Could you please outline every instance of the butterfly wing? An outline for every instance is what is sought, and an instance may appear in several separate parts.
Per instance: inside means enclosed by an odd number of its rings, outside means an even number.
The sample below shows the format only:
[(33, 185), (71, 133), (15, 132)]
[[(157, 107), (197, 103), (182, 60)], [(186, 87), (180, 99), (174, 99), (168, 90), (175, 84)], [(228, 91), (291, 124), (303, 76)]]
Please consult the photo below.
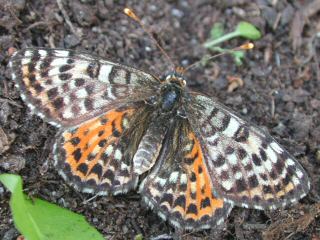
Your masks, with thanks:
[(101, 114), (107, 110), (117, 107), (122, 103), (145, 98), (153, 94), (159, 83), (157, 79), (150, 75), (141, 71), (105, 60), (85, 53), (77, 53), (70, 50), (35, 48), (29, 48), (16, 52), (11, 59), (9, 66), (11, 67), (12, 77), (15, 81), (16, 85), (21, 91), (21, 95), (31, 109), (41, 117), (54, 125), (67, 127), (79, 124)]
[(192, 93), (190, 97), (190, 103), (186, 105), (187, 116), (190, 123), (200, 141), (205, 160), (213, 185), (219, 196), (232, 203), (239, 206), (261, 209), (271, 209), (289, 204), (297, 201), (301, 198), (306, 195), (310, 187), (310, 183), (306, 173), (299, 163), (278, 144), (270, 135), (247, 123), (242, 120), (229, 110), (208, 97), (198, 94)]
[(114, 194), (123, 193), (135, 188), (138, 180), (137, 175), (134, 171), (132, 159), (138, 148), (139, 143), (144, 133), (144, 129), (148, 127), (148, 122), (150, 114), (145, 110), (143, 105), (131, 103), (108, 111), (99, 116), (89, 120), (77, 126), (62, 131), (58, 133), (58, 137), (54, 147), (54, 153), (55, 164), (59, 172), (67, 182), (80, 191), (101, 194), (106, 194), (110, 193)]
[(232, 204), (224, 201), (216, 196), (209, 174), (207, 167), (204, 161), (204, 156), (199, 142), (190, 127), (187, 121), (178, 121), (169, 128), (157, 161), (151, 172), (144, 180), (140, 186), (140, 192), (144, 201), (152, 208), (164, 219), (166, 219), (177, 228), (188, 229), (205, 229), (222, 224), (232, 209)]
[(16, 52), (9, 63), (12, 73), (12, 77), (20, 90), (22, 98), (33, 111), (52, 124), (63, 127), (57, 135), (57, 140), (54, 146), (54, 154), (55, 164), (60, 174), (72, 185), (82, 191), (103, 194), (110, 193), (115, 194), (125, 192), (135, 187), (137, 183), (137, 173), (133, 173), (133, 155), (139, 148), (139, 144), (145, 131), (148, 127), (148, 122), (150, 111), (145, 111), (143, 100), (154, 94), (160, 82), (151, 75), (135, 69), (101, 59), (88, 54), (59, 49), (29, 48)]

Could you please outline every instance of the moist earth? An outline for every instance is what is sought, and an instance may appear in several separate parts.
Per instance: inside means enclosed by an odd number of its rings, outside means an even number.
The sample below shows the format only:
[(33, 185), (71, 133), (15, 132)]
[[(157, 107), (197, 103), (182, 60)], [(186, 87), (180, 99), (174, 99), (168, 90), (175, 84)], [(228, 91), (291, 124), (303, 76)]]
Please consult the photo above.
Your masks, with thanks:
[[(320, 1), (270, 1), (264, 0), (246, 1), (240, 0), (224, 1), (192, 0), (150, 1), (79, 0), (74, 1), (26, 0), (1, 1), (0, 6), (0, 173), (15, 173), (23, 176), (25, 193), (38, 197), (80, 213), (108, 239), (132, 239), (140, 233), (145, 239), (161, 239), (179, 236), (184, 239), (320, 239), (320, 206), (319, 202), (320, 184), (320, 73), (319, 69), (320, 43)], [(309, 174), (312, 184), (309, 195), (290, 208), (269, 212), (239, 208), (235, 207), (227, 220), (223, 231), (209, 230), (194, 233), (186, 232), (178, 233), (167, 223), (161, 220), (141, 203), (139, 194), (133, 191), (122, 196), (95, 197), (77, 192), (65, 183), (53, 167), (51, 151), (56, 129), (30, 113), (13, 84), (7, 64), (14, 50), (32, 46), (68, 48), (95, 54), (117, 62), (135, 67), (161, 77), (173, 67), (138, 25), (121, 12), (126, 5), (133, 8), (158, 42), (167, 52), (176, 66), (186, 66), (214, 53), (203, 48), (202, 44), (208, 39), (213, 23), (222, 22), (227, 32), (231, 32), (240, 21), (248, 21), (259, 28), (263, 37), (255, 43), (255, 48), (247, 52), (242, 66), (237, 66), (231, 56), (223, 56), (202, 64), (186, 73), (187, 83), (192, 89), (214, 96), (246, 120), (267, 130), (299, 161)], [(0, 239), (15, 239), (20, 235), (14, 226), (9, 207), (10, 193), (1, 184), (0, 189)], [(237, 38), (224, 43), (224, 47), (233, 48), (244, 43), (245, 39)]]

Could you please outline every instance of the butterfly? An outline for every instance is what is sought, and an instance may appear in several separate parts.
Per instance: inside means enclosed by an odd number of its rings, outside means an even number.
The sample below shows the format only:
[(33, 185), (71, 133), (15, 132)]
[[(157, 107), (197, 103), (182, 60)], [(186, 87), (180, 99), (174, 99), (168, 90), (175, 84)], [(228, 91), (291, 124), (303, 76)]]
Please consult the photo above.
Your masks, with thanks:
[(264, 210), (280, 208), (296, 202), (307, 194), (310, 188), (310, 183), (306, 172), (296, 160), (268, 134), (241, 119), (232, 111), (210, 97), (190, 90), (184, 77), (179, 71), (174, 71), (162, 78), (157, 77), (142, 71), (88, 54), (64, 49), (28, 48), (14, 53), (9, 64), (15, 85), (20, 91), (21, 97), (33, 112), (59, 129), (53, 149), (54, 164), (61, 176), (76, 189), (83, 192), (102, 195), (113, 194), (122, 194), (137, 188), (144, 202), (160, 216), (178, 229), (196, 230), (212, 228), (222, 225), (234, 206)]

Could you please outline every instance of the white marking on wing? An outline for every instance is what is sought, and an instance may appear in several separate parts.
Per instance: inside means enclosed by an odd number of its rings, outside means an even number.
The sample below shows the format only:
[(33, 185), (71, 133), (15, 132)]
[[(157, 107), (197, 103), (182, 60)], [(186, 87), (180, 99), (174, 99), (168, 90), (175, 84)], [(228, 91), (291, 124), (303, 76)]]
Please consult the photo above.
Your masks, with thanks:
[(98, 79), (100, 81), (107, 83), (109, 83), (109, 75), (112, 69), (112, 66), (110, 65), (102, 65), (99, 72)]
[(238, 121), (237, 121), (233, 118), (231, 118), (229, 123), (227, 127), (223, 132), (223, 134), (231, 138), (232, 137), (233, 137), (236, 132), (239, 128), (240, 125)]
[(55, 55), (58, 57), (65, 57), (69, 56), (69, 51), (61, 50), (55, 50)]

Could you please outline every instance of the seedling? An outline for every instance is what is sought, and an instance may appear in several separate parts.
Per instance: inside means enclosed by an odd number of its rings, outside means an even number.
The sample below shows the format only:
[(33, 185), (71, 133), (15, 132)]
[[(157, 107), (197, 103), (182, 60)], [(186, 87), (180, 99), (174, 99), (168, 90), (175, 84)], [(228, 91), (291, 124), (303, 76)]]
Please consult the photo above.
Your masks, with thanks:
[(221, 43), (229, 40), (236, 37), (242, 37), (249, 40), (257, 40), (261, 38), (261, 34), (259, 30), (254, 26), (250, 23), (246, 22), (240, 22), (237, 26), (235, 30), (235, 31), (225, 34), (224, 35), (223, 25), (220, 23), (216, 23), (211, 30), (211, 40), (207, 41), (203, 46), (210, 49), (218, 52), (221, 53), (229, 52), (233, 57), (234, 58), (237, 65), (241, 65), (242, 63), (242, 59), (243, 59), (245, 55), (244, 51), (238, 50), (240, 51), (230, 51), (230, 50), (219, 47), (216, 46)]

